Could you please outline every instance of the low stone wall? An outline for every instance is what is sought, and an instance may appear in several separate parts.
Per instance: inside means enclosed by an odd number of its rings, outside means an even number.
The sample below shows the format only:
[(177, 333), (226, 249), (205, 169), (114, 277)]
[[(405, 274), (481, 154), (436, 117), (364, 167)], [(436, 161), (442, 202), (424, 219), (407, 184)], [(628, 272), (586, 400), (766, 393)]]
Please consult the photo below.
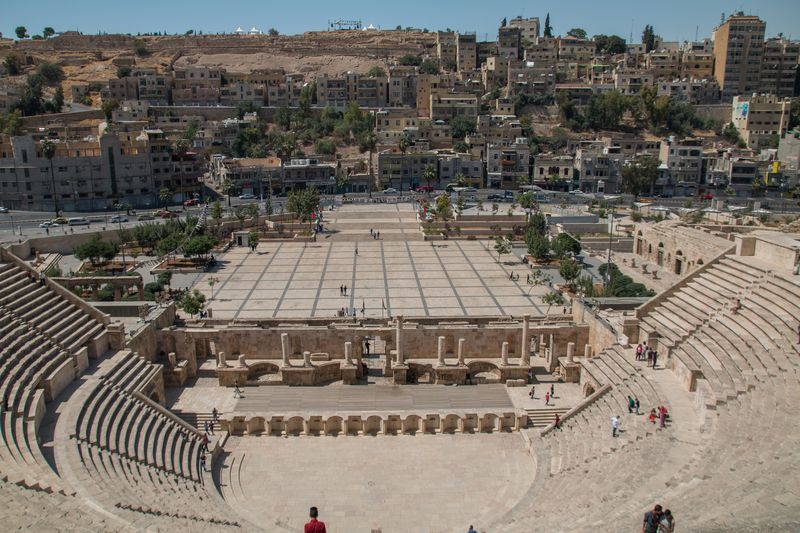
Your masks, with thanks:
[[(133, 331), (131, 337), (125, 344), (125, 348), (138, 353), (142, 357), (151, 362), (157, 361), (161, 355), (161, 350), (158, 331), (164, 328), (171, 326), (174, 322), (176, 314), (176, 302), (172, 302), (165, 307), (159, 307), (152, 313), (150, 321)], [(196, 369), (196, 368), (191, 370), (193, 376)]]
[(485, 411), (465, 412), (455, 412), (427, 414), (375, 412), (376, 413), (311, 415), (303, 414), (267, 415), (245, 412), (235, 412), (224, 415), (220, 420), (221, 429), (233, 435), (307, 436), (380, 435), (479, 433), (508, 432), (517, 431), (527, 427), (527, 414), (523, 411), (515, 411), (498, 413)]

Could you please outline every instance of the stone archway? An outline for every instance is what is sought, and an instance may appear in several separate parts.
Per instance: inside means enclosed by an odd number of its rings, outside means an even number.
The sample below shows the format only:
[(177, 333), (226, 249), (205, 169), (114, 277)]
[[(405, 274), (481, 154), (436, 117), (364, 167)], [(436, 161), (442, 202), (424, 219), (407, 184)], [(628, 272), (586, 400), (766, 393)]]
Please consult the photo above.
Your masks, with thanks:
[(436, 382), (436, 373), (432, 366), (432, 365), (408, 362), (409, 372), (407, 382), (410, 383), (427, 383), (432, 384)]
[(499, 368), (496, 364), (486, 361), (473, 361), (468, 363), (469, 373), (468, 372), (469, 378), (475, 382), (500, 382), (502, 374)]
[(681, 250), (677, 250), (675, 255), (674, 270), (674, 274), (681, 275), (683, 270), (685, 258), (683, 257), (683, 253)]
[(276, 364), (264, 361), (259, 361), (251, 364), (248, 369), (247, 380), (250, 382), (254, 381), (259, 384), (271, 381), (281, 381), (280, 370)]

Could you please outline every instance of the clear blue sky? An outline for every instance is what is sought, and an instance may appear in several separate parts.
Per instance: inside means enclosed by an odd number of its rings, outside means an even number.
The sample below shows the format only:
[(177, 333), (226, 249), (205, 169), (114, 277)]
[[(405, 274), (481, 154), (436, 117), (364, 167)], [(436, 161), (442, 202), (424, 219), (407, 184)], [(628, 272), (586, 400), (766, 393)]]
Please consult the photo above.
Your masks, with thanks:
[(634, 41), (639, 43), (643, 26), (649, 23), (667, 40), (693, 40), (697, 28), (700, 38), (709, 37), (721, 14), (741, 10), (759, 16), (767, 22), (767, 37), (782, 33), (800, 40), (800, 0), (673, 0), (654, 2), (639, 0), (563, 0), (556, 2), (513, 0), (494, 2), (467, 0), (407, 0), (396, 2), (381, 0), (357, 0), (351, 1), (321, 0), (280, 1), (268, 0), (80, 0), (76, 2), (61, 0), (3, 0), (0, 30), (4, 37), (12, 37), (16, 25), (24, 25), (30, 34), (39, 33), (44, 26), (53, 26), (57, 31), (76, 29), (90, 35), (102, 31), (109, 33), (128, 33), (164, 31), (174, 33), (194, 29), (208, 33), (231, 32), (238, 26), (248, 29), (254, 25), (264, 31), (273, 26), (285, 35), (325, 29), (328, 19), (360, 19), (365, 23), (388, 29), (398, 25), (477, 32), (479, 40), (494, 39), (502, 17), (539, 16), (543, 24), (545, 15), (549, 11), (555, 34), (563, 34), (573, 27), (584, 27), (590, 36), (598, 33), (617, 34), (627, 39), (632, 30)]

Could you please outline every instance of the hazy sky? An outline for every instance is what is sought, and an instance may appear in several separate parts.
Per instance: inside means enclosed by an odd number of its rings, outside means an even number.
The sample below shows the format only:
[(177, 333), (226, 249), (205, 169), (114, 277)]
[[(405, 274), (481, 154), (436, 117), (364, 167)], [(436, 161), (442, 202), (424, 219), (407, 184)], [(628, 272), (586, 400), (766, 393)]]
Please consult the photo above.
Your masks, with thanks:
[(76, 29), (86, 34), (154, 32), (182, 33), (189, 29), (201, 30), (206, 33), (231, 32), (238, 26), (249, 30), (253, 25), (264, 31), (272, 27), (287, 35), (312, 30), (324, 30), (329, 19), (360, 19), (365, 23), (388, 29), (398, 25), (424, 27), (432, 30), (449, 28), (477, 32), (479, 40), (493, 40), (502, 17), (539, 16), (543, 24), (548, 11), (555, 34), (563, 34), (573, 27), (582, 27), (590, 34), (618, 34), (627, 40), (632, 31), (634, 42), (640, 42), (643, 25), (650, 24), (667, 40), (693, 40), (697, 31), (700, 38), (709, 37), (721, 14), (740, 10), (759, 16), (767, 22), (767, 36), (796, 33), (793, 37), (800, 38), (800, 0), (675, 0), (656, 2), (640, 0), (563, 0), (556, 2), (533, 0), (507, 0), (503, 2), (435, 0), (406, 0), (398, 2), (355, 0), (348, 1), (324, 0), (284, 1), (262, 0), (80, 0), (76, 2), (61, 0), (0, 0), (0, 30), (4, 37), (12, 37), (16, 26), (24, 25), (30, 34), (38, 33), (47, 25), (59, 31)]

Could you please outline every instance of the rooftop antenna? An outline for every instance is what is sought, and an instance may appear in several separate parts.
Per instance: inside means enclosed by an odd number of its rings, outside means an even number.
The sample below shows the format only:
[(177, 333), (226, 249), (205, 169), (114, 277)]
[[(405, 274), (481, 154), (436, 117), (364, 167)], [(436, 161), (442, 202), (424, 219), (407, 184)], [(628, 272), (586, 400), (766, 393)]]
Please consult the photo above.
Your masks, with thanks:
[(699, 39), (699, 25), (696, 25), (695, 40), (696, 43)]
[(633, 40), (632, 35), (633, 35), (632, 31), (634, 22), (634, 19), (631, 19), (631, 22), (629, 35), (629, 39), (628, 43), (631, 44), (633, 44)]
[(725, 20), (725, 14), (723, 11), (721, 14), (720, 25), (724, 24)]

